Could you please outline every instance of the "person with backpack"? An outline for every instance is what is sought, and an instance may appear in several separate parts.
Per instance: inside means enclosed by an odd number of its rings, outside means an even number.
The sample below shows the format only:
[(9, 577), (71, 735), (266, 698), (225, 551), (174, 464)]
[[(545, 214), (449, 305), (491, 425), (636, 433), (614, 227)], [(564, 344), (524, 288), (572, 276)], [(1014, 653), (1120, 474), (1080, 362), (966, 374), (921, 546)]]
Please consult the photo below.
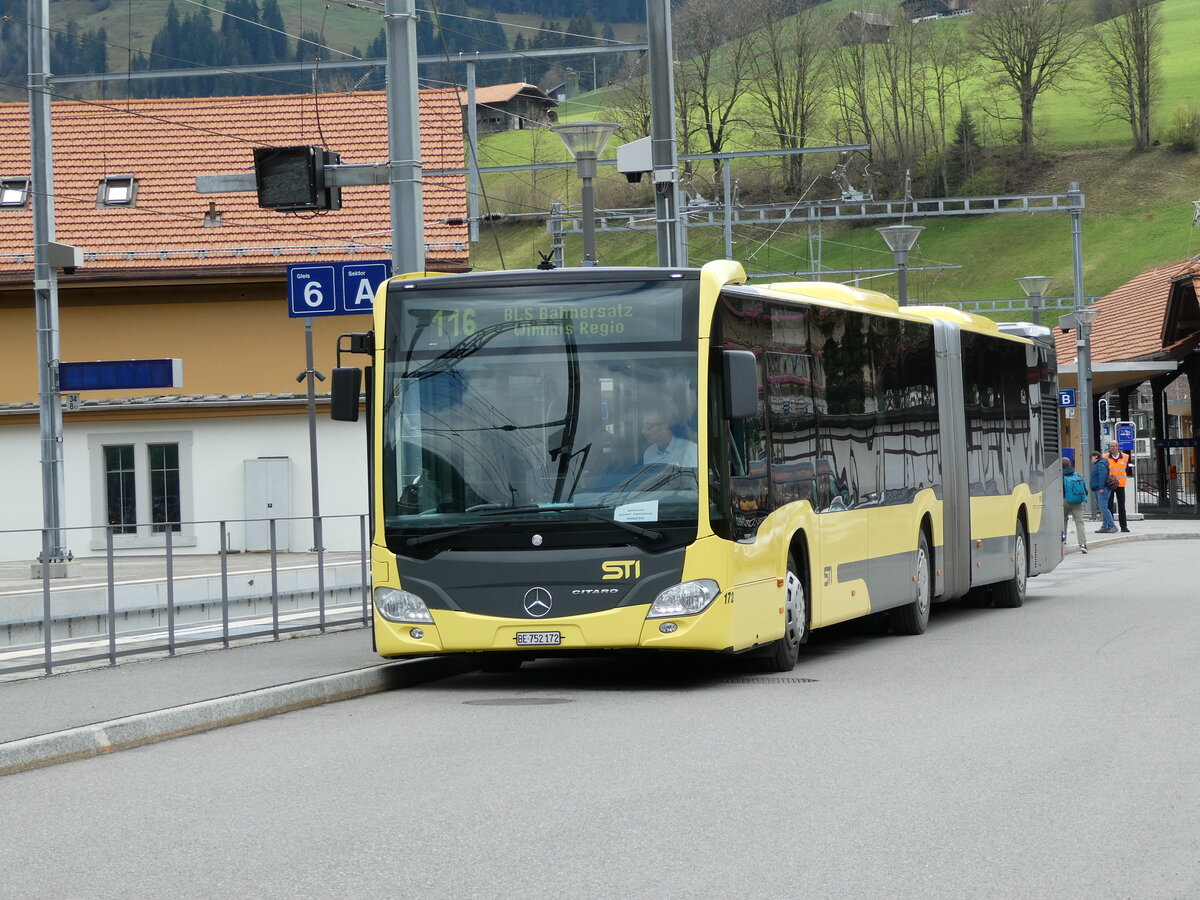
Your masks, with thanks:
[[(1083, 518), (1083, 507), (1088, 495), (1088, 489), (1082, 477), (1077, 473), (1069, 457), (1063, 457), (1063, 485), (1064, 507), (1064, 523), (1068, 517), (1074, 520), (1080, 553), (1087, 554), (1086, 533)], [(1064, 529), (1062, 542), (1066, 543), (1066, 534)]]
[(1094, 495), (1103, 518), (1103, 526), (1095, 533), (1116, 533), (1118, 529), (1108, 505), (1108, 491), (1107, 482), (1109, 475), (1109, 464), (1100, 451), (1096, 450), (1091, 452), (1091, 460), (1092, 466), (1090, 471), (1089, 486)]

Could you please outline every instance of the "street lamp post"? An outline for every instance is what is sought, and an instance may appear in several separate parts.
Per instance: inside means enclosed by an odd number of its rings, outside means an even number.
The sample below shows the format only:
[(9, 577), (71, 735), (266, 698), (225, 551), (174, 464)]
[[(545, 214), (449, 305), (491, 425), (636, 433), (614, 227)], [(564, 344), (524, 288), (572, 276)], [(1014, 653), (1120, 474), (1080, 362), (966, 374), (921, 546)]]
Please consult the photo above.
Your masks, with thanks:
[(577, 172), (582, 181), (582, 218), (584, 246), (583, 266), (598, 266), (595, 247), (595, 211), (593, 187), (592, 183), (597, 171), (597, 159), (611, 136), (619, 126), (615, 123), (589, 121), (554, 124), (549, 127), (557, 133), (576, 162)]
[[(1081, 465), (1090, 467), (1090, 459), (1092, 439), (1092, 383), (1090, 333), (1091, 327), (1098, 313), (1098, 308), (1089, 307), (1076, 310), (1071, 319), (1076, 331), (1077, 369), (1077, 401), (1080, 412), (1080, 445)], [(1095, 500), (1093, 495), (1088, 502), (1094, 506)]]
[(1076, 330), (1076, 342), (1078, 362), (1079, 402), (1082, 408), (1081, 425), (1082, 432), (1081, 453), (1090, 456), (1092, 436), (1092, 387), (1091, 342), (1090, 331), (1099, 310), (1094, 307), (1088, 307), (1075, 312)]
[(1047, 276), (1026, 276), (1016, 279), (1029, 299), (1032, 311), (1032, 321), (1035, 326), (1040, 325), (1041, 300), (1053, 279)]
[(898, 281), (897, 299), (899, 306), (907, 306), (907, 268), (908, 254), (924, 229), (924, 226), (905, 225), (884, 226), (876, 229), (884, 239), (894, 256)]

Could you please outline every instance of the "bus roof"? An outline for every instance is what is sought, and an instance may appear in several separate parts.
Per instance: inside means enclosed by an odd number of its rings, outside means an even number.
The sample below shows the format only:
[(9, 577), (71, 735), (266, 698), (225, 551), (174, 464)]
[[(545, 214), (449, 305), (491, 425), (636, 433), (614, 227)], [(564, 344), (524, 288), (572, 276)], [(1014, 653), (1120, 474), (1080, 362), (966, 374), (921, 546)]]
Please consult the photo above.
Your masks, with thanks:
[(916, 305), (900, 307), (896, 300), (883, 293), (831, 282), (797, 282), (774, 282), (766, 285), (749, 285), (749, 289), (782, 299), (805, 299), (822, 305), (861, 310), (928, 322), (939, 320), (951, 322), (966, 330), (1023, 341), (1029, 339), (1028, 335), (1003, 331), (997, 323), (988, 317), (941, 305)]

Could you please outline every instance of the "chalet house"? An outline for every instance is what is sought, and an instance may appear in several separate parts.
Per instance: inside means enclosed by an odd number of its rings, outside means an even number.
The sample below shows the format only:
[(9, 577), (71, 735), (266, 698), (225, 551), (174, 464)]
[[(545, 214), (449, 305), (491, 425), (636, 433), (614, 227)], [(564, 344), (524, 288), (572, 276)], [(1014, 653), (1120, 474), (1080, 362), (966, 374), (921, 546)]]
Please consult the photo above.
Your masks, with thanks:
[(887, 43), (890, 38), (890, 30), (896, 26), (888, 16), (880, 12), (852, 11), (840, 20), (837, 26), (838, 34), (845, 45), (864, 43)]
[[(1190, 502), (1190, 512), (1196, 513), (1197, 424), (1200, 420), (1200, 305), (1197, 301), (1197, 288), (1200, 284), (1200, 255), (1146, 271), (1096, 302), (1097, 315), (1091, 331), (1092, 390), (1095, 398), (1109, 396), (1110, 419), (1135, 423), (1137, 440), (1134, 456), (1137, 475), (1139, 507), (1167, 511), (1171, 496)], [(1061, 385), (1075, 387), (1078, 381), (1076, 332), (1055, 332)], [(1078, 419), (1067, 419), (1063, 445), (1078, 444)], [(1105, 434), (1099, 423), (1091, 446), (1101, 446), (1116, 434)], [(1175, 506), (1170, 512), (1189, 511), (1185, 506)], [(1092, 422), (1098, 421), (1094, 403)]]
[[(196, 176), (253, 172), (253, 148), (312, 145), (338, 151), (344, 164), (387, 161), (386, 99), (381, 92), (349, 94), (54, 103), (51, 115), (56, 240), (84, 249), (84, 266), (58, 275), (59, 332), (62, 361), (181, 358), (182, 389), (84, 391), (63, 405), (63, 450), (66, 544), (76, 557), (104, 551), (104, 524), (114, 526), (117, 551), (131, 554), (162, 546), (168, 529), (181, 552), (216, 553), (221, 521), (279, 516), (278, 549), (313, 547), (312, 530), (300, 517), (312, 514), (312, 487), (305, 387), (296, 377), (307, 369), (305, 319), (290, 317), (287, 264), (390, 260), (389, 186), (343, 187), (339, 211), (290, 213), (259, 209), (255, 192), (197, 193)], [(39, 553), (42, 512), (32, 208), (28, 105), (0, 104), (0, 212), (0, 455), (6, 472), (0, 483), (0, 559), (34, 559)], [(456, 90), (421, 91), (419, 104), (427, 271), (462, 271), (469, 263), (466, 225), (466, 205), (464, 176), (433, 173), (463, 166), (463, 130)], [(367, 510), (364, 436), (361, 427), (330, 421), (324, 408), (316, 416), (321, 515), (349, 517), (326, 523), (326, 548), (358, 548), (360, 514)], [(331, 371), (338, 333), (369, 330), (369, 315), (312, 317), (316, 370)], [(267, 550), (265, 530), (235, 521), (223, 530), (232, 549)]]
[[(476, 126), (480, 134), (541, 127), (545, 127), (551, 122), (550, 111), (558, 102), (535, 85), (519, 82), (515, 83), (476, 88)], [(467, 93), (461, 90), (460, 97), (465, 122), (468, 99)]]
[(968, 14), (971, 10), (971, 0), (901, 0), (901, 6), (907, 16), (914, 21), (926, 19)]

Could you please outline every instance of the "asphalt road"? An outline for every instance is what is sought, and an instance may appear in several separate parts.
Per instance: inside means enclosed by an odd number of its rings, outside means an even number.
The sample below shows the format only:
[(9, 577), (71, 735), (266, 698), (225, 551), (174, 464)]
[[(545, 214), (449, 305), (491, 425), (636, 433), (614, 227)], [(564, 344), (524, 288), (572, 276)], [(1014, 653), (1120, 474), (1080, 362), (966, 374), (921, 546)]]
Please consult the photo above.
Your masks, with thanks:
[(510, 676), (472, 673), (0, 779), (0, 897), (350, 897), (374, 894), (408, 897), (849, 897), (1176, 898), (1200, 896), (1200, 618), (1197, 614), (1200, 542), (1135, 543), (1070, 557), (1055, 573), (1031, 581), (1031, 596), (1023, 609), (937, 608), (927, 634), (913, 638), (882, 636), (861, 625), (820, 631), (791, 677), (752, 675), (740, 667), (703, 660), (611, 659), (537, 662)]

